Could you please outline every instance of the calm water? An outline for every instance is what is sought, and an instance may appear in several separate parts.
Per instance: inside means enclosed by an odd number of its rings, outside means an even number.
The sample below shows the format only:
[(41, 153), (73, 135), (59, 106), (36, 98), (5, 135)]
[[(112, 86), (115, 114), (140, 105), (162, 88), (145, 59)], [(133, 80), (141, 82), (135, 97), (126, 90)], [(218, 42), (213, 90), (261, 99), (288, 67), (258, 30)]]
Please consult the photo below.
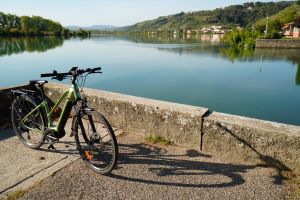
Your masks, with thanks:
[(65, 40), (54, 38), (0, 38), (0, 87), (12, 86), (25, 83), (31, 79), (39, 79), (39, 74), (49, 72), (55, 69), (62, 72), (68, 71), (71, 66), (103, 66), (103, 75), (90, 76), (85, 86), (111, 91), (133, 95), (193, 105), (207, 107), (216, 111), (252, 117), (291, 124), (300, 125), (300, 50), (271, 50), (267, 49), (251, 51), (241, 51), (225, 47), (219, 43), (217, 37), (203, 36), (199, 39), (191, 38), (182, 39), (164, 38), (99, 36), (88, 39), (73, 39)]

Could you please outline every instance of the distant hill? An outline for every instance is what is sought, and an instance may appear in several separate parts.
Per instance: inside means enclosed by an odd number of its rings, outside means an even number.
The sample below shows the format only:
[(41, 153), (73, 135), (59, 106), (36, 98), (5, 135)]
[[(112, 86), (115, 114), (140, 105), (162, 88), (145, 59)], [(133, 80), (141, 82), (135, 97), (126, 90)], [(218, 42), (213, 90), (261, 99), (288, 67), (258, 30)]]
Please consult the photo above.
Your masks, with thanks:
[(186, 13), (183, 12), (172, 15), (160, 17), (156, 19), (140, 22), (126, 28), (127, 31), (150, 31), (162, 29), (164, 30), (181, 29), (198, 29), (204, 26), (217, 25), (239, 26), (244, 27), (250, 27), (257, 21), (264, 18), (268, 15), (270, 16), (292, 5), (295, 1), (281, 1), (276, 3), (272, 2), (264, 3), (263, 2), (247, 3), (240, 5), (234, 5), (223, 8), (218, 8), (213, 10), (205, 11), (190, 12)]
[[(300, 5), (296, 4), (294, 4), (290, 6), (269, 17), (269, 25), (272, 26), (270, 27), (278, 30), (286, 23), (288, 23), (295, 20), (296, 18), (300, 18)], [(260, 20), (255, 23), (255, 27), (261, 30), (264, 30), (266, 25), (266, 18)], [(271, 27), (273, 26), (278, 26), (276, 27)]]
[(68, 30), (76, 31), (80, 29), (87, 30), (92, 30), (107, 31), (113, 31), (119, 28), (119, 27), (114, 26), (110, 25), (95, 25), (87, 27), (83, 27), (72, 25), (74, 26), (68, 26), (64, 27), (70, 29)]

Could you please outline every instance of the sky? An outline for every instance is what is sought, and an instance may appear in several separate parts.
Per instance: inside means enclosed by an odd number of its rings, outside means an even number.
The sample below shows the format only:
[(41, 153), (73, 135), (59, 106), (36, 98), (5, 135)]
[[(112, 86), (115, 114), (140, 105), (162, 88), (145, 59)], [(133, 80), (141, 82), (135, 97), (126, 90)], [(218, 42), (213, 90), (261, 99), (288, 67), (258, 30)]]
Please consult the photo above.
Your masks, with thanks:
[[(53, 0), (49, 1), (33, 0), (0, 0), (0, 12), (15, 14), (20, 16), (25, 15), (31, 16), (36, 15), (51, 19), (60, 22), (63, 26), (74, 25), (85, 26), (96, 25), (111, 25), (120, 26), (131, 25), (138, 22), (146, 20), (153, 19), (158, 17), (177, 13), (182, 11), (186, 12), (191, 11), (208, 10), (235, 4), (239, 4), (247, 2), (251, 2), (251, 0), (170, 0)], [(259, 0), (263, 2), (268, 2), (272, 0)]]

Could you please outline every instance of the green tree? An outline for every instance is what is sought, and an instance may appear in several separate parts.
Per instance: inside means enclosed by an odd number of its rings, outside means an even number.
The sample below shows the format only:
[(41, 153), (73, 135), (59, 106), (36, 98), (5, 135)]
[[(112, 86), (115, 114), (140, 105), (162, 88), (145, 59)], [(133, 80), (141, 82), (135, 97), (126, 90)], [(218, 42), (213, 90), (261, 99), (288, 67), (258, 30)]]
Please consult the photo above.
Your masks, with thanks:
[(223, 38), (223, 41), (227, 43), (231, 46), (242, 48), (251, 49), (255, 47), (255, 42), (257, 37), (258, 38), (260, 35), (260, 33), (256, 31), (248, 30), (250, 29), (239, 30), (235, 29), (235, 30), (225, 34)]
[(271, 21), (269, 25), (269, 29), (272, 31), (273, 30), (277, 31), (281, 30), (281, 29), (283, 25), (279, 19), (274, 19), (276, 20)]
[(22, 31), (23, 33), (28, 34), (32, 31), (33, 31), (34, 27), (34, 25), (30, 17), (26, 16), (22, 16), (21, 19), (21, 25)]
[(7, 18), (5, 14), (1, 12), (0, 13), (0, 26), (2, 30), (7, 26)]

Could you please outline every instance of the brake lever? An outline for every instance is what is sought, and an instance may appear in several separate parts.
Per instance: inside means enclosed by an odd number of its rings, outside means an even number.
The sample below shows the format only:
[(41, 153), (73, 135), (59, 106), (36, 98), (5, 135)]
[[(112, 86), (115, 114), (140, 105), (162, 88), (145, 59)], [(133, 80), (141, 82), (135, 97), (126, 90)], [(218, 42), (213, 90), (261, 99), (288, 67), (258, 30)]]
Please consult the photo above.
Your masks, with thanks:
[(65, 76), (58, 76), (56, 77), (52, 77), (52, 79), (57, 79), (55, 80), (61, 81), (65, 79), (67, 77)]

